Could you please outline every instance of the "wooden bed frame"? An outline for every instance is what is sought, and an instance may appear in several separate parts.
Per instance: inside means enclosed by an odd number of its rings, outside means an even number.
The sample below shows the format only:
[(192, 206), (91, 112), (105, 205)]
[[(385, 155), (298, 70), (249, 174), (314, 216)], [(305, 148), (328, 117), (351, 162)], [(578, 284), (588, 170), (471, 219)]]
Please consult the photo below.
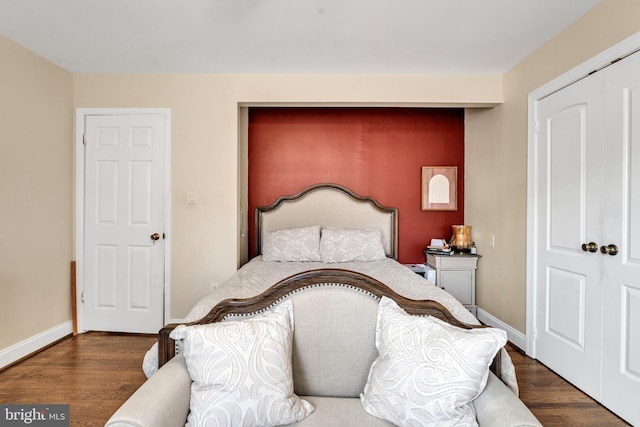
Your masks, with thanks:
[[(398, 242), (398, 212), (396, 208), (383, 206), (371, 197), (363, 197), (340, 185), (323, 183), (311, 186), (292, 196), (283, 196), (270, 205), (256, 208), (255, 218), (256, 232), (256, 249), (260, 254), (264, 233), (281, 229), (317, 225), (340, 228), (379, 228), (382, 232), (386, 255), (397, 260)], [(330, 286), (347, 287), (366, 294), (379, 301), (382, 296), (392, 298), (401, 307), (411, 315), (431, 315), (458, 327), (469, 329), (485, 326), (468, 325), (457, 320), (446, 308), (436, 301), (426, 300), (414, 300), (403, 297), (384, 284), (367, 275), (343, 269), (317, 269), (300, 273), (281, 280), (259, 295), (245, 299), (229, 299), (219, 302), (205, 317), (188, 325), (214, 323), (225, 319), (248, 316), (267, 310), (289, 296), (309, 288), (320, 286)], [(169, 324), (159, 331), (158, 362), (159, 368), (176, 355), (176, 343), (168, 336), (178, 324)], [(490, 369), (500, 378), (501, 355), (499, 351)]]
[[(286, 298), (306, 289), (321, 286), (346, 287), (365, 294), (377, 300), (384, 296), (391, 298), (409, 314), (425, 316), (430, 315), (456, 326), (466, 329), (483, 328), (483, 325), (471, 325), (460, 322), (443, 306), (438, 302), (430, 300), (414, 300), (403, 297), (379, 281), (369, 276), (356, 272), (340, 269), (317, 269), (304, 272), (285, 278), (262, 293), (254, 297), (243, 299), (229, 299), (222, 301), (212, 308), (206, 316), (199, 320), (187, 325), (196, 325), (214, 323), (225, 319), (250, 316), (264, 311), (276, 305)], [(158, 348), (159, 353), (158, 362), (159, 368), (175, 356), (175, 342), (168, 336), (178, 324), (170, 324), (160, 330)], [(499, 378), (501, 373), (501, 352), (498, 352), (490, 368)]]
[(270, 205), (256, 208), (255, 219), (255, 227), (256, 251), (259, 256), (262, 252), (262, 242), (266, 232), (289, 228), (302, 227), (317, 225), (324, 227), (347, 228), (376, 228), (381, 230), (386, 256), (397, 259), (398, 254), (398, 212), (396, 208), (384, 206), (373, 198), (361, 196), (338, 184), (324, 183), (310, 186), (294, 195), (281, 197)]

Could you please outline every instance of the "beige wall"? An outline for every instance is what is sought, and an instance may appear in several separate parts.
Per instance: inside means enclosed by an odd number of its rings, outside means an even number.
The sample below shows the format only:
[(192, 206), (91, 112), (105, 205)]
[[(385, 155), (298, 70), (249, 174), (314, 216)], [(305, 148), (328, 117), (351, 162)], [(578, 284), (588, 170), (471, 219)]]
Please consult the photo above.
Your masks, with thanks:
[[(466, 117), (466, 158), (465, 221), (473, 226), (473, 236), (482, 255), (477, 276), (477, 301), (480, 307), (521, 332), (525, 332), (526, 276), (527, 126), (527, 99), (528, 93), (640, 30), (640, 2), (636, 0), (606, 0), (508, 72), (503, 75), (504, 104), (494, 109), (479, 111), (468, 111)], [(495, 235), (495, 248), (488, 246), (491, 234)]]
[(0, 324), (4, 325), (0, 338), (0, 350), (71, 320), (70, 263), (72, 259), (72, 173), (73, 169), (72, 158), (73, 79), (71, 74), (1, 36), (0, 37), (0, 287)]
[[(251, 104), (304, 105), (337, 105), (342, 104), (365, 105), (494, 105), (502, 101), (500, 78), (495, 76), (446, 76), (264, 75), (75, 75), (75, 107), (166, 107), (172, 109), (172, 211), (171, 318), (183, 318), (195, 302), (209, 291), (211, 283), (225, 281), (237, 268), (243, 242), (239, 241), (240, 214), (239, 209), (245, 190), (243, 162), (243, 132), (238, 128), (241, 119), (239, 106)], [(186, 205), (186, 193), (189, 189), (198, 193), (199, 205)]]

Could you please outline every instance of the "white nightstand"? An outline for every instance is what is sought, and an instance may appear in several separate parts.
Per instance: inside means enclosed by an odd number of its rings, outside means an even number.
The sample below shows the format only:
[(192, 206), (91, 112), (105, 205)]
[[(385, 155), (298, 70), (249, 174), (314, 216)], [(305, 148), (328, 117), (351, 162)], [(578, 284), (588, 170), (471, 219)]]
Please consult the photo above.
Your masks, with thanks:
[(447, 291), (459, 301), (475, 316), (477, 308), (475, 300), (475, 278), (478, 260), (480, 256), (460, 253), (452, 255), (440, 255), (426, 254), (427, 265), (436, 270), (436, 285)]
[(424, 276), (425, 271), (425, 267), (424, 264), (404, 264), (407, 268), (411, 269), (414, 273)]

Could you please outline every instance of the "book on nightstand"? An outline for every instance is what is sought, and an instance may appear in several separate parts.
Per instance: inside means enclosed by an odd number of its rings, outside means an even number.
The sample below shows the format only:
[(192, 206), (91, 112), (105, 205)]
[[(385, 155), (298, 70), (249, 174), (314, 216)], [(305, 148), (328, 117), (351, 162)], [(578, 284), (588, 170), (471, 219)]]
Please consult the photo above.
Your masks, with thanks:
[(454, 254), (455, 251), (450, 248), (452, 247), (438, 246), (428, 246), (425, 250), (425, 254), (444, 255), (450, 255)]

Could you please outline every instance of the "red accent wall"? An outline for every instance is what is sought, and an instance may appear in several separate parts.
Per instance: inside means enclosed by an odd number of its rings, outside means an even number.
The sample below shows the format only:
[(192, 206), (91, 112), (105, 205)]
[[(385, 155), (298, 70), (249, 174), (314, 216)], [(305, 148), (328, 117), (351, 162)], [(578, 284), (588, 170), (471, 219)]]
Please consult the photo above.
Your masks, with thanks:
[[(321, 182), (330, 182), (340, 184), (363, 196), (372, 196), (383, 205), (397, 207), (399, 211), (399, 261), (403, 263), (424, 262), (424, 246), (433, 238), (451, 238), (451, 224), (464, 224), (464, 111), (459, 109), (377, 108), (250, 108), (249, 113), (248, 178), (248, 206), (251, 219), (257, 206), (272, 204), (279, 196), (295, 194), (307, 186)], [(421, 211), (421, 166), (458, 166), (458, 211)], [(255, 255), (253, 225), (250, 221), (249, 235), (251, 256)]]

